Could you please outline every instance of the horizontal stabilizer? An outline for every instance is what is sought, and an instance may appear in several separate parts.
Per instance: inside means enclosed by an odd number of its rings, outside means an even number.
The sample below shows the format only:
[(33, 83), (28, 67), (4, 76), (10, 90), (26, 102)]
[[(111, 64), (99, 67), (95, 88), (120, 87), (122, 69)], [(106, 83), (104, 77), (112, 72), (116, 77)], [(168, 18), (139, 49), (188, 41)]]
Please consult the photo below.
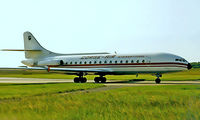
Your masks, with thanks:
[(30, 50), (18, 49), (4, 49), (0, 50), (1, 51), (26, 51), (29, 52), (27, 51), (34, 52), (41, 52), (41, 50)]
[[(62, 54), (58, 54), (61, 55), (89, 55), (102, 54), (111, 54), (107, 52), (99, 52), (97, 53), (76, 53)], [(25, 51), (30, 52), (40, 52), (43, 50), (31, 50), (17, 49), (1, 49), (0, 51), (23, 51), (27, 52)]]

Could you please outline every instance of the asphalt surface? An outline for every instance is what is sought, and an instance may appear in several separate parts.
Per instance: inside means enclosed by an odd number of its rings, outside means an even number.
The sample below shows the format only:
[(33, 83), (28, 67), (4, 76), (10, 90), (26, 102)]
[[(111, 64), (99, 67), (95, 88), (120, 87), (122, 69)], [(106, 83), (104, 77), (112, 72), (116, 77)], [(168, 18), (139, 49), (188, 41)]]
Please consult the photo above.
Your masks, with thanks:
[[(161, 83), (159, 84), (155, 84), (155, 81), (127, 81), (111, 80), (107, 80), (107, 83), (103, 83), (104, 85), (109, 86), (114, 86), (118, 87), (123, 86), (140, 86), (157, 85), (181, 85), (185, 84), (186, 85), (195, 84), (200, 85), (200, 80), (192, 81), (161, 81)], [(35, 78), (12, 78), (4, 77), (0, 77), (0, 83), (62, 83), (64, 82), (71, 83), (74, 81), (71, 79), (51, 79)], [(94, 82), (93, 80), (89, 80), (86, 82)]]

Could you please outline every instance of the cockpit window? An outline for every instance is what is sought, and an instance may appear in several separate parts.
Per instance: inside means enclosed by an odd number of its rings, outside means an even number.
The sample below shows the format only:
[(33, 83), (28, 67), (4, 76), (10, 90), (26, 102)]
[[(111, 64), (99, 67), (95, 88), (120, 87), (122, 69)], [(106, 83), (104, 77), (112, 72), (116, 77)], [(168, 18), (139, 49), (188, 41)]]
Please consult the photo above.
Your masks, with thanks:
[(188, 62), (184, 59), (175, 59), (175, 61), (186, 62)]

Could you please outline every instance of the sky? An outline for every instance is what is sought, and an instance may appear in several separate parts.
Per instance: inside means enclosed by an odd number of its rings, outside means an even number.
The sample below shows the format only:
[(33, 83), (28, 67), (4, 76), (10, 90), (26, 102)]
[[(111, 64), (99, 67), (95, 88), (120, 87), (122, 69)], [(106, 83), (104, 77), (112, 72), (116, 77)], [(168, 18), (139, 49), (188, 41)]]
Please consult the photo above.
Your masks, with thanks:
[[(24, 49), (23, 36), (24, 31), (30, 31), (36, 38), (43, 47), (54, 52), (61, 53), (73, 53), (96, 52), (112, 52), (133, 54), (152, 53), (172, 53), (181, 56), (190, 62), (200, 61), (200, 0), (0, 0), (0, 49)], [(23, 52), (0, 52), (0, 67), (13, 67), (22, 65), (20, 61), (25, 59)]]

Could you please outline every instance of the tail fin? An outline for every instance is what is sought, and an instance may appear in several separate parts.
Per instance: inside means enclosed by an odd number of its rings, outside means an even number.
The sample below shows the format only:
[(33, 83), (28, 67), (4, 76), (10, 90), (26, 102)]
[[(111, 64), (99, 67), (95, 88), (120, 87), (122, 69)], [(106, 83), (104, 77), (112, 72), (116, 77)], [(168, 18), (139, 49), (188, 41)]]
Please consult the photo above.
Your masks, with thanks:
[(26, 50), (25, 53), (25, 58), (30, 59), (36, 59), (47, 56), (51, 54), (55, 54), (50, 51), (42, 47), (32, 34), (29, 32), (24, 32), (23, 37), (24, 35), (24, 49)]

